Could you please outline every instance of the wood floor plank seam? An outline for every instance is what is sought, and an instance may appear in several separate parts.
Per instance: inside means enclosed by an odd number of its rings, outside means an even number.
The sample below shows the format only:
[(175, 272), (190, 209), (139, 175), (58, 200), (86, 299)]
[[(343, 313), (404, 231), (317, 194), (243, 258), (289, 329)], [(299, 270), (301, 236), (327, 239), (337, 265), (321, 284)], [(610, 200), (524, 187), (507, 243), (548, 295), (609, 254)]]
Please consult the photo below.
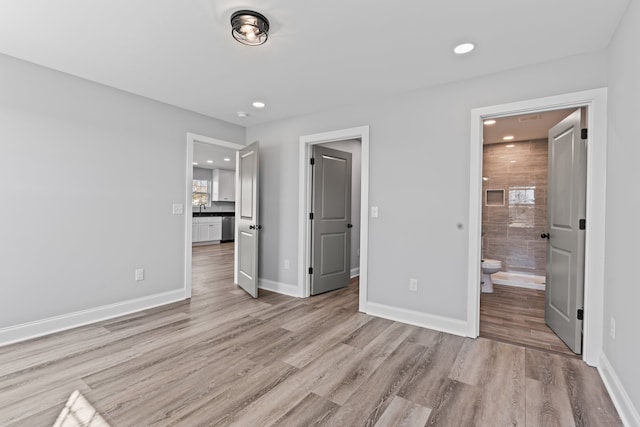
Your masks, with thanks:
[(112, 427), (165, 426), (377, 426), (490, 427), (508, 425), (529, 427), (550, 426), (622, 426), (621, 421), (597, 371), (575, 357), (565, 353), (540, 320), (539, 293), (527, 289), (518, 300), (518, 291), (495, 285), (496, 295), (481, 298), (481, 338), (469, 339), (358, 313), (358, 283), (356, 278), (346, 288), (303, 300), (262, 290), (257, 301), (233, 284), (233, 243), (195, 247), (193, 251), (193, 284), (191, 300), (155, 308), (44, 337), (0, 348), (0, 426), (32, 427), (51, 426), (76, 388)]

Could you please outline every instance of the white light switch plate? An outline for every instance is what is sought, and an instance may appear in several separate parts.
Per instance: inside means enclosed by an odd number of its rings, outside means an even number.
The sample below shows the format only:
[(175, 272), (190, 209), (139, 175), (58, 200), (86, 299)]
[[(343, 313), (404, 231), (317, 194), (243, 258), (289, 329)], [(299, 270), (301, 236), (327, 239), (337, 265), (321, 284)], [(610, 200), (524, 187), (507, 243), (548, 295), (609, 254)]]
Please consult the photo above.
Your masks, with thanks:
[(372, 206), (371, 209), (371, 217), (373, 218), (377, 218), (378, 216), (378, 207), (376, 206)]
[(184, 211), (183, 204), (173, 204), (172, 209), (172, 213), (175, 215), (180, 215), (184, 213)]

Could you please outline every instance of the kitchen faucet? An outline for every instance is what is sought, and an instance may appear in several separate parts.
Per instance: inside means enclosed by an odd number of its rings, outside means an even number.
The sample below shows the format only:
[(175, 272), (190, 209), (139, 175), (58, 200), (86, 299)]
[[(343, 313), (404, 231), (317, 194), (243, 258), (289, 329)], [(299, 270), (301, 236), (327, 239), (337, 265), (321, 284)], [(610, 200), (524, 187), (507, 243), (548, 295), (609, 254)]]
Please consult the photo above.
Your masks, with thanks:
[(202, 211), (203, 206), (207, 206), (203, 203), (202, 203), (200, 204), (199, 205), (199, 214), (201, 217)]

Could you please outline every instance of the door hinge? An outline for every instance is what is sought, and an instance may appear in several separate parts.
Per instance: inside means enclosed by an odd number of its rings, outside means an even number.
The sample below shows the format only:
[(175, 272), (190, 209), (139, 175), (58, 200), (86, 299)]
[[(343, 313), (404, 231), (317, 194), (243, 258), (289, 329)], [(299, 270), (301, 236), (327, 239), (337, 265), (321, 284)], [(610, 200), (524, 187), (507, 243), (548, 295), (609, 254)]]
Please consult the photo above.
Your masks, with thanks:
[(310, 164), (313, 165), (315, 164), (315, 158), (311, 157), (313, 158), (310, 158)]
[(587, 128), (583, 128), (582, 130), (581, 128), (581, 139), (585, 140), (588, 139), (588, 130)]
[(580, 219), (579, 222), (579, 229), (581, 230), (585, 230), (586, 228), (586, 219)]
[(310, 266), (308, 271), (310, 275), (313, 274), (313, 268), (311, 267)]
[(584, 318), (584, 310), (582, 309), (578, 309), (577, 312), (577, 319), (579, 320), (583, 320)]
[(314, 213), (310, 213), (309, 215), (309, 219), (312, 220), (314, 219)]

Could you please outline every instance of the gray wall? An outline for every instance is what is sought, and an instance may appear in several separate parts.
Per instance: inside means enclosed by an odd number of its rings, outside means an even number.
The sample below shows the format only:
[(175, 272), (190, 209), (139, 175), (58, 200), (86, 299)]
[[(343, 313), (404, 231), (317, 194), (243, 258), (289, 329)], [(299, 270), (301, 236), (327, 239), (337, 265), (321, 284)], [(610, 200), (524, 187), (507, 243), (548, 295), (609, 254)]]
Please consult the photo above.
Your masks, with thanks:
[(361, 184), (361, 142), (358, 140), (346, 140), (322, 144), (321, 145), (326, 147), (351, 153), (352, 155), (352, 185), (351, 222), (353, 225), (351, 236), (351, 242), (350, 267), (352, 271), (359, 267), (360, 226)]
[[(605, 86), (607, 81), (607, 53), (602, 51), (518, 69), (462, 82), (425, 89), (372, 103), (351, 106), (248, 128), (247, 141), (259, 140), (261, 145), (261, 221), (265, 226), (261, 239), (260, 277), (297, 286), (297, 263), (298, 155), (300, 136), (365, 125), (370, 125), (370, 205), (379, 207), (379, 218), (371, 218), (369, 225), (369, 301), (455, 319), (466, 320), (469, 192), (470, 109), (479, 107)], [(419, 279), (419, 293), (408, 292), (408, 282), (411, 277)], [(284, 259), (291, 259), (291, 270), (279, 269)], [(456, 227), (458, 223), (465, 225), (462, 231)]]
[[(2, 203), (0, 219), (0, 328), (184, 288), (184, 215), (172, 215), (172, 203), (184, 203), (186, 196), (186, 133), (191, 132), (240, 143), (244, 143), (245, 131), (241, 127), (193, 113), (5, 56), (0, 55), (0, 196)], [(145, 268), (145, 281), (134, 282), (134, 268)]]
[[(640, 1), (631, 1), (628, 11), (611, 45), (609, 88), (606, 225), (604, 315), (604, 353), (616, 372), (637, 410), (640, 410), (640, 376), (638, 372), (638, 356), (640, 349), (637, 312), (640, 299), (640, 283), (637, 270), (640, 239), (640, 229), (636, 223), (640, 210), (640, 200), (638, 196), (640, 149), (637, 122), (640, 112), (639, 98), (640, 92), (640, 58), (637, 54), (637, 43), (640, 38)], [(616, 321), (616, 336), (613, 340), (609, 334), (609, 323), (612, 316)]]

